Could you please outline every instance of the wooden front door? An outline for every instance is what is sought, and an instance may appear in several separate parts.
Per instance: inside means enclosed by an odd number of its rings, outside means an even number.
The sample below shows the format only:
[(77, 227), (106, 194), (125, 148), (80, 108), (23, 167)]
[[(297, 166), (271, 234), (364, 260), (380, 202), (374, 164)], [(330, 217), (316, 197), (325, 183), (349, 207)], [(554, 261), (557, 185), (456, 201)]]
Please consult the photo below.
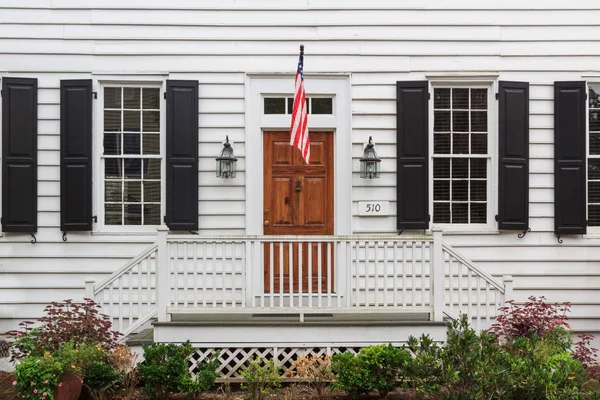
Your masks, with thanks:
[[(301, 157), (300, 150), (289, 144), (290, 132), (264, 132), (264, 206), (263, 215), (265, 235), (332, 235), (334, 227), (334, 204), (333, 181), (334, 171), (333, 132), (310, 132), (310, 165), (306, 165)], [(320, 282), (322, 292), (333, 291), (333, 245), (328, 252), (326, 243), (321, 244), (313, 243), (311, 247), (311, 263), (308, 262), (308, 244), (292, 244), (292, 263), (289, 262), (290, 243), (273, 243), (273, 253), (271, 253), (271, 243), (266, 243), (264, 248), (265, 292), (272, 292), (280, 293), (282, 288), (284, 293), (306, 292), (310, 289), (316, 293)], [(319, 245), (321, 257), (321, 274), (319, 277)], [(301, 263), (299, 259), (300, 245), (302, 249)]]

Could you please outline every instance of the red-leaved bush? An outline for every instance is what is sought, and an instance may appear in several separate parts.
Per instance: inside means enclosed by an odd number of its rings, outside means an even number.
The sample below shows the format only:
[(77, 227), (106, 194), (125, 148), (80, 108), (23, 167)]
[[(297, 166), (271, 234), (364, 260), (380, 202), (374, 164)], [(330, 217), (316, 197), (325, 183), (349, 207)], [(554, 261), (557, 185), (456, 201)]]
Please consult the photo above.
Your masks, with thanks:
[(11, 350), (13, 361), (24, 358), (30, 355), (43, 355), (44, 351), (54, 352), (64, 343), (70, 342), (76, 345), (85, 343), (90, 344), (99, 344), (107, 350), (114, 348), (121, 334), (111, 329), (112, 325), (110, 317), (99, 312), (100, 306), (92, 300), (86, 298), (82, 304), (76, 303), (69, 299), (62, 302), (53, 302), (44, 309), (44, 316), (40, 318), (38, 326), (34, 327), (35, 323), (31, 321), (25, 321), (19, 324), (20, 329), (7, 333), (14, 339)]
[[(507, 301), (505, 306), (500, 308), (495, 322), (490, 329), (500, 340), (511, 341), (519, 337), (531, 338), (535, 335), (542, 338), (555, 329), (563, 328), (571, 332), (571, 327), (567, 322), (567, 315), (570, 311), (571, 303), (547, 303), (544, 296), (537, 298), (532, 295), (524, 305), (516, 305), (514, 301)], [(573, 358), (577, 359), (585, 365), (591, 365), (596, 364), (597, 349), (591, 347), (591, 341), (595, 338), (587, 333), (578, 336), (581, 340), (571, 345)]]
[(499, 314), (496, 318), (496, 322), (491, 326), (490, 331), (494, 333), (500, 338), (510, 340), (519, 337), (530, 337), (536, 334), (541, 337), (551, 330), (557, 325), (562, 325), (571, 328), (566, 322), (567, 318), (566, 314), (570, 311), (571, 304), (547, 303), (545, 297), (538, 298), (531, 296), (526, 303), (521, 306), (516, 305), (513, 300), (507, 301), (506, 306), (499, 308)]

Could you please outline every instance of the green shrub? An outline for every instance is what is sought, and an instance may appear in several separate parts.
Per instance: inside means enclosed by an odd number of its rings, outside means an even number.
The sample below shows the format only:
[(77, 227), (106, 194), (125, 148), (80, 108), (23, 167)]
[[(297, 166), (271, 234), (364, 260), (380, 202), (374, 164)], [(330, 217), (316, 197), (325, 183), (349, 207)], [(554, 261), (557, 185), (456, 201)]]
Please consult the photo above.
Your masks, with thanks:
[(266, 362), (262, 359), (254, 358), (242, 372), (243, 382), (240, 387), (246, 391), (249, 399), (252, 400), (261, 400), (274, 389), (280, 386), (279, 367), (276, 367), (273, 360)]
[(362, 360), (354, 354), (350, 352), (343, 352), (345, 353), (335, 354), (332, 358), (332, 369), (336, 378), (333, 385), (333, 389), (339, 389), (344, 391), (349, 395), (351, 399), (356, 399), (361, 395), (369, 392), (375, 389), (373, 385), (373, 380), (370, 378), (368, 370), (363, 364)]
[(445, 388), (455, 383), (458, 379), (459, 372), (450, 365), (443, 364), (442, 355), (443, 347), (432, 339), (429, 335), (423, 334), (418, 338), (410, 336), (406, 345), (413, 355), (412, 361), (407, 364), (406, 370), (408, 383), (418, 394), (424, 397), (443, 392)]
[(360, 361), (362, 368), (366, 369), (367, 374), (370, 381), (370, 386), (377, 390), (380, 398), (385, 399), (390, 392), (402, 385), (406, 376), (405, 368), (411, 357), (407, 351), (401, 348), (397, 348), (389, 344), (387, 345), (383, 344), (379, 345), (366, 347), (361, 349), (357, 357)]
[(188, 357), (192, 351), (190, 343), (186, 342), (184, 345), (180, 346), (171, 343), (167, 344), (154, 343), (143, 347), (144, 351), (144, 360), (138, 367), (144, 385), (142, 390), (145, 394), (154, 399), (167, 399), (171, 393), (175, 393), (180, 390), (182, 383), (189, 374), (188, 365)]
[(28, 357), (17, 364), (15, 373), (16, 377), (14, 384), (20, 397), (26, 398), (30, 400), (53, 400), (55, 392), (58, 386), (60, 377), (63, 372), (63, 364), (48, 353), (44, 357), (32, 356)]
[(193, 377), (190, 373), (185, 375), (182, 381), (180, 389), (185, 393), (194, 399), (198, 399), (200, 395), (210, 389), (214, 384), (217, 377), (217, 373), (216, 371), (219, 365), (218, 354), (215, 354), (211, 359), (203, 363), (199, 363), (196, 368), (196, 372)]

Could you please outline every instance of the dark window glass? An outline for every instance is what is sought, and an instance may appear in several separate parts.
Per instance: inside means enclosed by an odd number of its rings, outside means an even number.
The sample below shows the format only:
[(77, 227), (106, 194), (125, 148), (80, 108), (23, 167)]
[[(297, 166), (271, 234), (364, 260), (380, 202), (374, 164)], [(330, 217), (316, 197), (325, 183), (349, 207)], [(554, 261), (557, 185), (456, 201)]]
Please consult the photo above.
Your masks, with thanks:
[(264, 98), (264, 114), (285, 114), (285, 98)]
[(311, 98), (311, 114), (333, 114), (333, 98)]

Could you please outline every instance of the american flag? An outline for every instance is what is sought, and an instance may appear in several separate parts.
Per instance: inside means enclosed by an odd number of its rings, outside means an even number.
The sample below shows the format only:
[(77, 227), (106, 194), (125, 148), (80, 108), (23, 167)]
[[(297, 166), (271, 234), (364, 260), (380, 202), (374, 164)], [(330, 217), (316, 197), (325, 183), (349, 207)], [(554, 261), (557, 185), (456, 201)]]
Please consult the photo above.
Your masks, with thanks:
[(299, 148), (306, 163), (309, 164), (310, 154), (310, 142), (307, 123), (307, 110), (306, 95), (303, 84), (304, 79), (303, 70), (304, 46), (300, 45), (300, 53), (295, 82), (295, 92), (293, 106), (290, 135), (291, 133), (290, 145)]

